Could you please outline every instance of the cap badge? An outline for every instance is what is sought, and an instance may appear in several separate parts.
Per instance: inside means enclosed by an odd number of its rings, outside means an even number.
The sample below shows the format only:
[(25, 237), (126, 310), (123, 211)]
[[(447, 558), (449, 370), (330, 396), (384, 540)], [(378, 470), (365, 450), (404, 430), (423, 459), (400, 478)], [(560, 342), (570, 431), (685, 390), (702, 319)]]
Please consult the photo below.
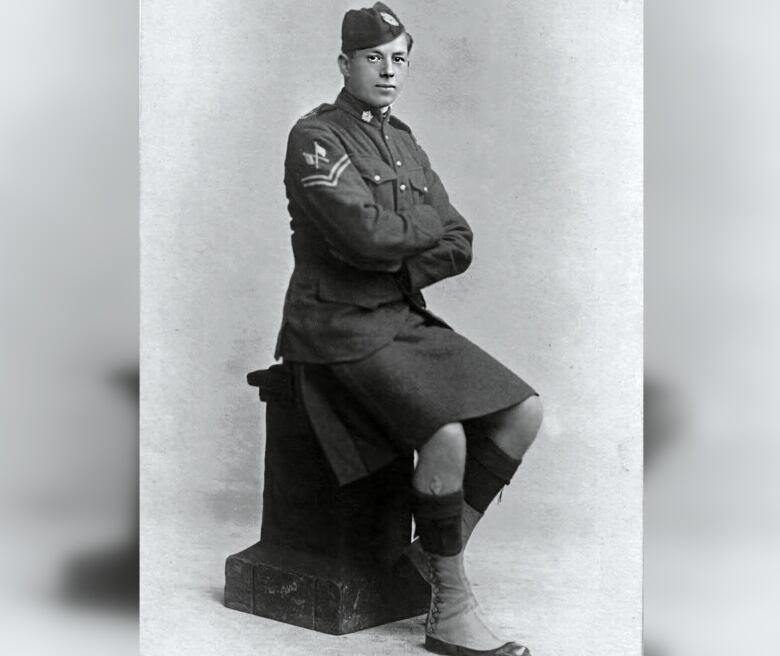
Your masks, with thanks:
[(361, 117), (363, 121), (369, 123), (372, 121), (373, 115), (371, 111), (369, 110), (365, 110), (367, 111), (363, 111)]
[(392, 26), (397, 27), (399, 26), (399, 24), (395, 17), (390, 14), (386, 12), (380, 12), (380, 15), (384, 21)]

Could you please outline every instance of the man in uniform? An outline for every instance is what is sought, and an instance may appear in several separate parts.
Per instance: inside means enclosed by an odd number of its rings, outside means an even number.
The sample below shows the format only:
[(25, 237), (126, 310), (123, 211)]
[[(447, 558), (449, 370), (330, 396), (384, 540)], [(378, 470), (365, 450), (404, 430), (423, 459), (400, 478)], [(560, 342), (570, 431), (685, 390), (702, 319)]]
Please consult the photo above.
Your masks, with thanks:
[[(380, 1), (371, 7), (347, 12), (342, 23), (342, 48), (337, 60), (345, 84), (334, 104), (323, 104), (299, 120), (290, 133), (285, 164), (285, 183), (289, 205), (295, 266), (288, 288), (276, 357), (283, 357), (303, 381), (327, 380), (345, 389), (352, 400), (344, 424), (377, 427), (383, 442), (334, 445), (321, 437), (322, 445), (341, 483), (370, 472), (395, 455), (418, 452), (412, 496), (418, 536), (406, 553), (433, 589), (425, 631), (425, 648), (438, 654), (528, 656), (528, 648), (498, 637), (482, 614), (466, 578), (462, 553), (473, 529), (492, 500), (510, 480), (537, 433), (543, 416), (538, 396), (529, 385), (426, 309), (420, 289), (463, 272), (471, 262), (472, 231), (450, 201), (444, 186), (406, 124), (390, 113), (407, 77), (413, 41), (396, 14)], [(348, 465), (350, 448), (358, 465)], [(303, 394), (311, 398), (314, 383)]]

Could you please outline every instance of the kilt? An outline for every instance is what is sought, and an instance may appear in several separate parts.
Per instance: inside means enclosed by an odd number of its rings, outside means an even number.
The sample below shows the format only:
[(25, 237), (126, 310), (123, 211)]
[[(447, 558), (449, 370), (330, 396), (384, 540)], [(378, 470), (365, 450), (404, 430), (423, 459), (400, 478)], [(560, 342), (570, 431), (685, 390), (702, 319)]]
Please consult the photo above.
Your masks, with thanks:
[(349, 393), (356, 403), (382, 430), (387, 440), (403, 455), (420, 449), (439, 428), (451, 422), (463, 422), (468, 440), (476, 438), (480, 433), (479, 418), (517, 404), (537, 394), (531, 386), (483, 350), (451, 329), (442, 325), (426, 313), (413, 310), (394, 340), (377, 351), (359, 360), (325, 365), (333, 376)]
[(345, 485), (378, 471), (398, 457), (407, 456), (420, 449), (439, 428), (448, 423), (462, 422), (468, 442), (483, 438), (487, 434), (482, 419), (487, 415), (519, 403), (537, 394), (532, 387), (491, 356), (429, 313), (410, 304), (408, 315), (402, 328), (392, 341), (378, 350), (358, 360), (325, 364), (287, 362), (291, 369), (294, 388), (338, 484)]

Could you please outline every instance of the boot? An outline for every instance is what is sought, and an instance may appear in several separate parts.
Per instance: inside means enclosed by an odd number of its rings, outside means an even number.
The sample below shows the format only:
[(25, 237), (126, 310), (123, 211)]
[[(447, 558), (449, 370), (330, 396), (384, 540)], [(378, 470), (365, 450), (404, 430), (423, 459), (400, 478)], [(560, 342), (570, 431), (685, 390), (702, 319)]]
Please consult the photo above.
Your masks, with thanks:
[(463, 563), (462, 520), (464, 503), (462, 490), (444, 495), (431, 495), (412, 489), (412, 506), (420, 538), (418, 546), (431, 588), (431, 602), (426, 623), (426, 648), (435, 653), (459, 656), (476, 656), (480, 654), (498, 656), (530, 656), (527, 649), (515, 643), (501, 640), (482, 616), (465, 574)]
[(425, 649), (434, 653), (461, 656), (491, 655), (496, 656), (530, 656), (530, 651), (525, 647), (514, 642), (506, 642), (497, 636), (484, 618), (470, 587), (463, 565), (463, 551), (454, 556), (445, 556), (423, 552), (429, 571), (432, 589), (431, 605), (426, 623)]

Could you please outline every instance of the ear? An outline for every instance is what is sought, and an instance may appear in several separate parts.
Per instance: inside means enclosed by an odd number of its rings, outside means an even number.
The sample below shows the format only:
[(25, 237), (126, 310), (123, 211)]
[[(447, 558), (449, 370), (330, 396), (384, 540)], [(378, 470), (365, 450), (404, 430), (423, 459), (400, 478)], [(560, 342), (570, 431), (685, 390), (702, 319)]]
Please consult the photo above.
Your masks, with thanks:
[(346, 78), (349, 77), (350, 61), (348, 57), (344, 53), (340, 53), (338, 57), (338, 65), (342, 76)]

